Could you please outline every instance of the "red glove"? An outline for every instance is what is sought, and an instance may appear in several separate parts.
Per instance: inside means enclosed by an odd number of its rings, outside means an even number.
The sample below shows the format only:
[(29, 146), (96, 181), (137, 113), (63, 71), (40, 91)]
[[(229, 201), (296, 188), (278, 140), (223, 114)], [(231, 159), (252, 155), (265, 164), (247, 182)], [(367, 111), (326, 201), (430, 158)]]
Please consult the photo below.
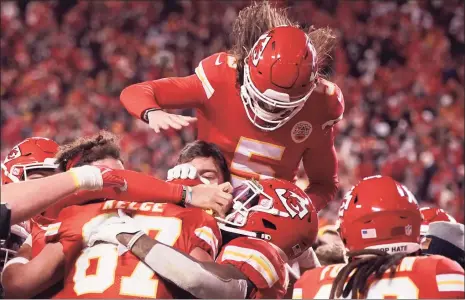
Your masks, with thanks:
[(107, 188), (107, 187), (119, 189), (121, 191), (127, 191), (128, 186), (127, 183), (126, 179), (116, 174), (114, 170), (110, 168), (103, 166), (97, 166), (100, 170), (103, 182), (103, 188)]
[(115, 174), (115, 170), (107, 167), (101, 166), (94, 166), (86, 165), (80, 167), (72, 168), (66, 172), (70, 172), (74, 179), (76, 186), (81, 190), (101, 190), (105, 187), (112, 187), (120, 190), (121, 191), (127, 191), (127, 184), (126, 180), (122, 177)]

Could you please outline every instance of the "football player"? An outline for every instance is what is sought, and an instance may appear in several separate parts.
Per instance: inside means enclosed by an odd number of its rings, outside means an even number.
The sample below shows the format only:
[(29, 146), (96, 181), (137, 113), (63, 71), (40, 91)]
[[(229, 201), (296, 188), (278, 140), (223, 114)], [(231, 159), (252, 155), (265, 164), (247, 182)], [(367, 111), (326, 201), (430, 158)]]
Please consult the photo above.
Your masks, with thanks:
[[(56, 166), (53, 162), (53, 158), (58, 149), (58, 145), (53, 141), (45, 138), (36, 137), (26, 139), (14, 147), (9, 153), (1, 165), (2, 170), (1, 175), (2, 202), (8, 203), (12, 211), (11, 224), (13, 224), (9, 238), (0, 245), (0, 274), (8, 262), (21, 260), (22, 256), (30, 257), (31, 245), (31, 240), (29, 239), (24, 243), (29, 236), (30, 226), (28, 221), (28, 217), (33, 216), (35, 209), (26, 204), (30, 203), (29, 198), (21, 199), (12, 203), (8, 198), (10, 183), (15, 183), (27, 180), (35, 179), (50, 175), (54, 173)], [(39, 210), (52, 204), (46, 199), (40, 199), (32, 205), (37, 205)], [(19, 257), (15, 258), (21, 245), (22, 247)], [(0, 296), (4, 293), (0, 284)]]
[[(216, 199), (227, 201), (223, 196), (228, 186), (213, 186), (199, 185), (191, 188), (186, 185), (167, 183), (146, 175), (125, 170), (113, 170), (107, 167), (93, 167), (103, 171), (104, 177), (109, 174), (108, 178), (119, 178), (124, 175), (124, 179), (116, 181), (124, 185), (125, 191), (116, 191), (108, 188), (98, 192), (77, 194), (63, 202), (67, 205), (83, 203), (87, 202), (91, 199), (99, 199), (106, 198), (118, 200), (130, 200), (137, 202), (149, 201), (179, 203), (183, 202), (197, 205), (203, 202), (203, 206), (208, 202), (217, 203)], [(61, 202), (58, 206), (51, 207), (45, 216), (41, 215), (34, 218), (33, 227), (37, 231), (33, 234), (32, 253), (33, 260), (27, 260), (9, 267), (2, 278), (9, 297), (30, 297), (42, 291), (62, 277), (52, 272), (47, 276), (41, 272), (45, 268), (50, 271), (57, 269), (61, 260), (56, 261), (56, 265), (50, 265), (54, 258), (59, 257), (60, 248), (44, 251), (45, 244), (44, 239), (45, 231), (52, 223), (56, 222), (54, 219), (63, 206)], [(78, 179), (92, 171), (90, 166), (82, 166), (83, 163), (89, 163), (117, 168), (123, 168), (119, 156), (119, 149), (114, 140), (114, 136), (108, 133), (101, 133), (91, 138), (82, 139), (63, 147), (62, 151), (58, 154), (57, 163), (63, 171), (76, 173)], [(205, 201), (208, 196), (213, 201)], [(215, 208), (211, 204), (205, 207)], [(86, 180), (87, 184), (93, 180)], [(78, 183), (84, 180), (77, 180)]]
[[(32, 137), (24, 140), (15, 146), (11, 150), (1, 165), (2, 170), (1, 175), (1, 184), (2, 202), (8, 203), (12, 212), (11, 223), (14, 224), (25, 221), (54, 203), (51, 199), (47, 198), (44, 199), (42, 195), (36, 194), (36, 201), (30, 202), (31, 194), (29, 194), (31, 182), (25, 183), (18, 185), (10, 185), (10, 183), (17, 183), (33, 179), (37, 179), (51, 175), (55, 172), (57, 166), (54, 163), (54, 156), (58, 150), (58, 144), (49, 139), (40, 137)], [(37, 189), (33, 192), (37, 193)]]
[[(77, 188), (84, 189), (98, 189), (104, 186), (114, 187), (123, 182), (116, 176), (111, 176), (111, 172), (103, 175), (99, 169), (90, 170), (88, 169), (84, 172), (71, 172), (53, 175), (57, 167), (54, 157), (58, 150), (58, 144), (51, 140), (39, 137), (32, 137), (21, 142), (12, 149), (2, 164), (2, 200), (10, 204), (12, 212), (12, 225), (24, 220), (26, 221), (12, 226), (10, 237), (1, 248), (0, 269), (2, 273), (2, 285), (7, 290), (11, 290), (15, 278), (23, 277), (21, 272), (16, 272), (17, 266), (26, 263), (36, 255), (32, 246), (33, 237), (42, 231), (40, 223), (45, 224), (44, 219), (41, 215), (35, 216), (66, 196), (75, 192)], [(75, 181), (84, 183), (76, 187)], [(36, 249), (41, 244), (34, 243)], [(33, 217), (31, 220), (26, 220)]]
[[(245, 179), (260, 179), (273, 177), (293, 181), (301, 159), (311, 183), (306, 190), (316, 209), (321, 210), (337, 193), (337, 160), (333, 142), (334, 136), (333, 125), (343, 118), (344, 102), (340, 89), (333, 83), (322, 78), (320, 73), (335, 39), (329, 29), (320, 29), (307, 33), (286, 17), (285, 10), (273, 9), (266, 0), (252, 4), (240, 12), (233, 29), (233, 46), (230, 51), (213, 54), (200, 62), (193, 75), (179, 78), (167, 78), (131, 85), (122, 91), (120, 99), (128, 111), (134, 116), (148, 123), (156, 132), (170, 128), (179, 129), (198, 119), (198, 139), (217, 144), (225, 156), (231, 171), (233, 186), (237, 186)], [(196, 108), (197, 118), (171, 114), (163, 109)]]
[(362, 180), (346, 195), (339, 211), (339, 231), (347, 252), (348, 263), (327, 266), (308, 271), (299, 279), (294, 287), (293, 299), (313, 298), (320, 299), (357, 299), (364, 298), (368, 299), (399, 298), (407, 299), (434, 298), (464, 298), (464, 270), (455, 262), (445, 257), (437, 255), (427, 256), (418, 256), (420, 248), (419, 242), (422, 217), (416, 200), (407, 188), (389, 177), (383, 176), (372, 176)]
[(57, 228), (52, 233), (50, 227), (47, 235), (50, 240), (55, 234), (63, 248), (65, 274), (64, 287), (54, 298), (172, 298), (176, 293), (170, 285), (156, 276), (153, 271), (130, 252), (120, 254), (117, 246), (112, 244), (96, 244), (91, 247), (82, 248), (88, 241), (93, 228), (99, 227), (107, 219), (117, 216), (117, 209), (123, 209), (132, 216), (142, 229), (144, 233), (182, 252), (190, 255), (202, 261), (212, 261), (216, 255), (221, 242), (221, 235), (214, 218), (199, 208), (186, 208), (173, 204), (164, 204), (148, 202), (141, 203), (110, 200), (100, 203), (95, 203), (82, 206), (73, 206), (63, 209), (58, 218)]
[[(16, 296), (14, 290), (20, 290), (24, 287), (18, 279), (24, 278), (21, 266), (27, 263), (40, 252), (45, 244), (38, 237), (43, 236), (43, 228), (51, 221), (40, 213), (58, 201), (62, 201), (64, 197), (71, 194), (80, 189), (97, 190), (105, 186), (110, 187), (125, 186), (124, 180), (110, 172), (103, 174), (99, 168), (92, 169), (86, 168), (79, 170), (53, 175), (58, 167), (54, 158), (59, 148), (55, 142), (46, 138), (35, 137), (27, 139), (15, 146), (6, 158), (2, 166), (2, 200), (8, 202), (12, 207), (13, 223), (33, 216), (33, 218), (23, 223), (29, 225), (24, 228), (17, 225), (12, 225), (12, 235), (7, 242), (6, 247), (2, 249), (2, 284), (7, 292), (6, 297)], [(16, 250), (22, 244), (21, 248), (16, 252)], [(13, 256), (17, 256), (9, 260)]]
[(420, 234), (422, 237), (425, 236), (428, 231), (429, 227), (429, 224), (433, 222), (444, 221), (453, 223), (457, 223), (455, 219), (450, 215), (443, 210), (443, 209), (435, 207), (423, 207), (419, 209), (422, 215), (423, 219), (423, 220), (420, 231)]
[(289, 280), (285, 265), (287, 261), (296, 257), (310, 247), (315, 240), (318, 228), (318, 221), (316, 211), (307, 195), (292, 183), (277, 179), (267, 179), (258, 181), (245, 181), (244, 185), (236, 188), (233, 209), (224, 219), (218, 219), (225, 243), (215, 263), (202, 262), (175, 249), (168, 244), (153, 240), (138, 229), (137, 223), (131, 217), (115, 218), (102, 224), (91, 234), (90, 245), (102, 241), (116, 245), (121, 244), (128, 249), (159, 275), (198, 298), (259, 298), (278, 299), (284, 296)]
[(423, 254), (429, 255), (433, 255), (435, 254), (447, 257), (457, 262), (463, 268), (465, 268), (465, 252), (464, 241), (465, 233), (464, 224), (445, 221), (438, 221), (430, 224), (428, 231), (422, 239), (421, 244)]
[(219, 184), (231, 181), (231, 175), (226, 161), (224, 156), (221, 152), (217, 145), (199, 140), (187, 144), (181, 151), (176, 166), (168, 171), (167, 180), (182, 179), (194, 179), (199, 178), (208, 180), (209, 183), (214, 184)]

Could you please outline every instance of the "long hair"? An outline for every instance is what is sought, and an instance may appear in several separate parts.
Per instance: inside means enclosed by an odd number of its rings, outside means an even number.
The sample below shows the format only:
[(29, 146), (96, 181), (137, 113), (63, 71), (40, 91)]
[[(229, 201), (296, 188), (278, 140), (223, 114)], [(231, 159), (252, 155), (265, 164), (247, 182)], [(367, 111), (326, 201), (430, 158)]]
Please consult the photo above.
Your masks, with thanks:
[(65, 171), (72, 167), (83, 166), (81, 165), (89, 164), (96, 161), (110, 157), (116, 159), (121, 160), (120, 153), (120, 149), (118, 143), (119, 139), (113, 134), (102, 129), (98, 134), (88, 137), (82, 137), (66, 145), (60, 146), (59, 151), (55, 157), (60, 170)]
[[(408, 253), (403, 253), (389, 254), (381, 250), (369, 249), (365, 249), (357, 251), (352, 251), (347, 253), (348, 259), (358, 256), (365, 255), (369, 255), (371, 256), (355, 259), (343, 267), (334, 280), (330, 294), (330, 299), (340, 298), (341, 294), (345, 298), (349, 296), (350, 291), (352, 299), (361, 299), (366, 293), (368, 279), (372, 274), (378, 279), (382, 277), (385, 272), (390, 269), (391, 279), (395, 274), (396, 268), (405, 257), (409, 255)], [(351, 277), (350, 274), (355, 270), (354, 274)], [(345, 282), (347, 282), (347, 284), (344, 289)]]
[[(301, 28), (299, 24), (291, 19), (288, 15), (286, 8), (280, 8), (272, 7), (268, 1), (253, 2), (251, 5), (241, 10), (233, 25), (231, 36), (232, 46), (229, 53), (235, 57), (237, 61), (238, 81), (241, 85), (243, 81), (244, 60), (248, 55), (253, 46), (260, 36), (269, 30), (278, 26), (292, 26), (297, 28)], [(317, 53), (317, 65), (319, 70), (324, 66), (335, 44), (336, 38), (332, 31), (329, 27), (316, 29), (313, 26), (306, 30), (302, 28), (308, 35)]]

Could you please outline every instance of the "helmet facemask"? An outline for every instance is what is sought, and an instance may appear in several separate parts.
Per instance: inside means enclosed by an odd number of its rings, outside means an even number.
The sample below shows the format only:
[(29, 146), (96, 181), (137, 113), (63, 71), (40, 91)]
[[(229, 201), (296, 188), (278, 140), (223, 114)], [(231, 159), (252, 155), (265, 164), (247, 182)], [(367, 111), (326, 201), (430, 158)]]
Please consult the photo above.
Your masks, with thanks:
[(230, 229), (240, 228), (246, 225), (249, 215), (254, 212), (261, 212), (270, 214), (276, 216), (289, 217), (288, 213), (280, 211), (273, 206), (274, 199), (264, 192), (263, 187), (256, 180), (248, 180), (234, 190), (233, 206), (232, 210), (224, 219), (217, 217), (221, 229), (228, 231), (237, 231)]
[(16, 257), (18, 251), (21, 247), (24, 242), (27, 238), (29, 234), (28, 230), (26, 228), (25, 222), (21, 223), (23, 224), (15, 225), (11, 226), (11, 234), (7, 240), (0, 240), (0, 274), (3, 269), (6, 263), (13, 258)]
[[(253, 82), (251, 76), (250, 67), (248, 63), (252, 58), (252, 64), (256, 66), (259, 61), (256, 56), (262, 55), (263, 47), (257, 52), (253, 51), (262, 40), (265, 46), (270, 38), (264, 35), (268, 40), (263, 41), (260, 37), (250, 51), (248, 56), (244, 60), (244, 81), (241, 87), (241, 98), (245, 108), (247, 116), (252, 123), (259, 128), (266, 131), (272, 131), (277, 129), (285, 124), (301, 110), (307, 100), (310, 96), (317, 85), (317, 72), (313, 71), (308, 83), (310, 85), (308, 90), (304, 95), (294, 96), (293, 100), (289, 94), (275, 91), (271, 89), (261, 92)], [(315, 49), (307, 36), (307, 44), (311, 51), (313, 59), (313, 64), (315, 64)]]
[(45, 158), (43, 162), (37, 162), (22, 164), (14, 164), (9, 171), (5, 164), (1, 164), (2, 170), (7, 177), (14, 183), (28, 180), (28, 175), (31, 171), (38, 170), (49, 170), (54, 171), (59, 166), (55, 162), (55, 158)]
[(247, 57), (244, 66), (244, 82), (241, 88), (240, 95), (249, 120), (257, 127), (265, 131), (272, 131), (277, 129), (285, 124), (301, 110), (316, 87), (316, 78), (314, 78), (310, 89), (304, 96), (297, 99), (291, 99), (289, 95), (287, 94), (268, 89), (263, 93), (255, 86), (251, 79), (249, 66), (247, 65)]

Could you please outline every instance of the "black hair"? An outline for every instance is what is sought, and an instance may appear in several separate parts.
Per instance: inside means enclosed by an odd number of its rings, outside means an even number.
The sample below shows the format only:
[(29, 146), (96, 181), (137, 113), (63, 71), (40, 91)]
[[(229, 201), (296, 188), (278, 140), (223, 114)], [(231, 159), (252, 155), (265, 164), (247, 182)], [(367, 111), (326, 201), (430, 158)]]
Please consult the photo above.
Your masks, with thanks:
[(197, 140), (188, 144), (182, 149), (178, 159), (178, 164), (187, 163), (198, 157), (210, 158), (209, 157), (214, 159), (215, 163), (220, 170), (223, 176), (225, 182), (229, 182), (231, 179), (231, 174), (228, 165), (224, 156), (217, 145), (201, 140)]

